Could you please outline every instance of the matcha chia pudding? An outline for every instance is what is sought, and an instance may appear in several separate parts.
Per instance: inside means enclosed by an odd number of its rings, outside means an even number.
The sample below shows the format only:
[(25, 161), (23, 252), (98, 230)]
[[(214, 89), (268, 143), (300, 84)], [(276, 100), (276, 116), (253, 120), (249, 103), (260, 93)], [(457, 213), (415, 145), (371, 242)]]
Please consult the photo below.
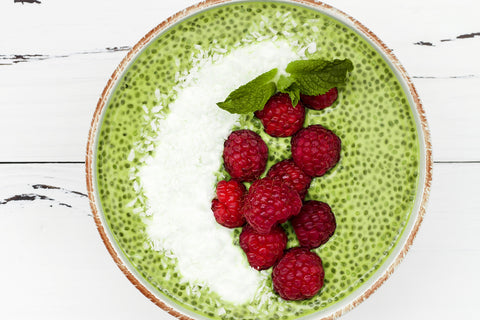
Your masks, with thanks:
[[(214, 319), (294, 319), (329, 307), (351, 294), (373, 275), (389, 256), (403, 232), (412, 212), (418, 186), (419, 168), (419, 141), (413, 113), (401, 84), (383, 57), (358, 34), (335, 19), (307, 7), (279, 2), (245, 2), (216, 6), (181, 21), (160, 34), (131, 63), (111, 95), (98, 134), (96, 173), (99, 197), (103, 214), (116, 242), (137, 272), (162, 295), (197, 314)], [(297, 301), (285, 301), (274, 291), (271, 276), (272, 268), (258, 271), (251, 267), (239, 243), (240, 228), (224, 228), (215, 221), (212, 205), (218, 181), (231, 179), (222, 159), (225, 141), (232, 131), (247, 129), (257, 133), (268, 146), (268, 157), (262, 178), (275, 163), (291, 158), (291, 137), (273, 137), (266, 133), (260, 119), (252, 113), (238, 114), (228, 112), (216, 106), (233, 91), (261, 74), (277, 68), (281, 75), (292, 60), (349, 59), (354, 66), (333, 105), (323, 110), (306, 109), (303, 127), (320, 125), (336, 134), (341, 140), (340, 161), (324, 175), (312, 179), (304, 201), (315, 200), (328, 203), (335, 215), (337, 229), (329, 241), (312, 250), (321, 257), (325, 274), (324, 285), (313, 298)], [(281, 224), (288, 236), (287, 249), (299, 246), (291, 222)]]

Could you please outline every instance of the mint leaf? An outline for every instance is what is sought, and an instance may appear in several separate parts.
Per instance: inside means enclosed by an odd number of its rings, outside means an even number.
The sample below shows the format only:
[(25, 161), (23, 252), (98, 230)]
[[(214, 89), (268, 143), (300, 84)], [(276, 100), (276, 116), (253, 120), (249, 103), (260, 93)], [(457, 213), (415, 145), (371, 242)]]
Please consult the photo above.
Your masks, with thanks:
[(298, 60), (291, 62), (287, 65), (286, 71), (290, 74), (289, 76), (281, 75), (275, 84), (275, 79), (278, 69), (273, 69), (264, 73), (246, 84), (241, 86), (229, 94), (225, 101), (216, 103), (219, 107), (231, 113), (244, 114), (254, 112), (263, 108), (267, 102), (277, 91), (288, 94), (294, 106), (296, 106), (300, 100), (300, 94), (311, 95), (316, 95), (323, 94), (334, 87), (339, 87), (345, 84), (346, 79), (348, 72), (353, 70), (353, 64), (349, 59), (328, 61), (321, 59), (313, 59), (311, 60)]
[(262, 109), (271, 96), (276, 93), (276, 85), (273, 80), (279, 70), (276, 68), (262, 74), (246, 84), (241, 86), (229, 94), (225, 101), (217, 103), (219, 107), (231, 113), (244, 114), (253, 112)]
[(279, 78), (279, 79), (277, 82), (277, 87), (280, 92), (282, 92), (282, 90), (285, 90), (292, 85), (295, 81), (292, 77), (283, 75), (282, 74)]
[(298, 86), (301, 93), (308, 95), (316, 95), (323, 94), (332, 88), (340, 86), (344, 84), (346, 80), (347, 73), (353, 70), (353, 64), (349, 59), (328, 61), (321, 59), (317, 59), (313, 60), (298, 60), (291, 62), (287, 65), (286, 71), (290, 73), (291, 77)]
[(300, 100), (300, 88), (297, 83), (296, 83), (294, 78), (285, 76), (286, 75), (281, 75), (277, 83), (277, 89), (279, 92), (286, 93), (288, 94), (291, 100), (294, 107), (297, 106), (297, 105)]

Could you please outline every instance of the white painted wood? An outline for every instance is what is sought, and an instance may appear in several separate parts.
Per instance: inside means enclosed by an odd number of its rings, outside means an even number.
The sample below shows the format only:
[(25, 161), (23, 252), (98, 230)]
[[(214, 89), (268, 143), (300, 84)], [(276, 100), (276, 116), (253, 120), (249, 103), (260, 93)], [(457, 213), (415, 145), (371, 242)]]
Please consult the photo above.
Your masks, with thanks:
[(0, 161), (84, 161), (87, 137), (90, 124), (98, 99), (111, 74), (127, 52), (104, 53), (83, 55), (74, 55), (67, 58), (60, 58), (37, 61), (5, 66), (0, 66), (0, 109), (2, 113), (0, 120), (0, 140), (3, 147), (0, 157)]
[[(82, 161), (91, 117), (99, 96), (112, 72), (127, 52), (115, 51), (107, 48), (127, 48), (137, 42), (143, 35), (169, 15), (195, 2), (191, 0), (173, 1), (135, 1), (93, 1), (69, 2), (54, 0), (36, 4), (22, 4), (4, 1), (0, 3), (0, 59), (0, 66), (0, 141), (3, 145), (0, 161)], [(452, 1), (423, 1), (407, 0), (399, 2), (339, 0), (332, 4), (360, 20), (392, 48), (407, 70), (414, 80), (426, 109), (432, 132), (436, 160), (480, 160), (480, 148), (475, 147), (480, 136), (479, 94), (480, 60), (476, 57), (480, 51), (480, 36), (456, 40), (457, 36), (480, 32), (480, 20), (476, 19), (480, 3), (472, 0)], [(42, 56), (29, 57), (27, 62), (12, 63), (21, 60), (12, 55), (38, 54)], [(420, 41), (430, 42), (433, 46), (415, 45)]]
[[(168, 16), (196, 2), (192, 0), (128, 0), (82, 1), (40, 0), (41, 4), (21, 4), (10, 1), (0, 1), (0, 142), (2, 147), (0, 162), (37, 161), (83, 161), (89, 124), (98, 98), (110, 75), (126, 53), (142, 36)], [(141, 295), (117, 268), (101, 241), (91, 216), (85, 193), (84, 168), (82, 164), (16, 165), (0, 164), (0, 203), (15, 196), (34, 199), (0, 204), (0, 250), (3, 258), (0, 267), (0, 319), (173, 319)], [(375, 33), (391, 48), (413, 78), (425, 107), (432, 132), (435, 161), (480, 161), (480, 156), (480, 90), (480, 35), (472, 36), (480, 31), (480, 3), (476, 0), (415, 0), (393, 1), (367, 0), (338, 0), (329, 3), (355, 17)], [(480, 233), (479, 199), (480, 163), (468, 164), (435, 164), (432, 195), (426, 218), (411, 250), (392, 277), (370, 298), (342, 319), (389, 319), (479, 319), (480, 313), (476, 307), (479, 295)], [(28, 55), (25, 62), (15, 55)]]
[[(0, 165), (0, 174), (3, 181), (0, 190), (0, 202), (15, 195), (36, 193), (56, 200), (13, 201), (0, 206), (0, 250), (4, 259), (0, 265), (0, 277), (2, 281), (0, 319), (132, 319), (173, 319), (142, 296), (122, 274), (108, 254), (95, 228), (86, 197), (68, 191), (85, 193), (83, 165)], [(346, 315), (344, 319), (398, 320), (445, 319), (479, 319), (480, 313), (476, 307), (480, 283), (480, 274), (477, 269), (480, 262), (480, 215), (480, 200), (478, 196), (478, 182), (480, 178), (480, 164), (436, 164), (434, 168), (434, 180), (431, 199), (424, 222), (411, 250), (390, 279), (364, 303)], [(32, 188), (39, 184), (49, 185), (63, 189)], [(58, 203), (70, 204), (70, 208)]]
[(480, 77), (453, 79), (448, 78), (426, 79), (413, 79), (425, 109), (431, 133), (433, 148), (433, 156), (435, 160), (446, 161), (457, 161), (480, 160), (480, 90)]
[(0, 1), (1, 18), (0, 23), (0, 54), (67, 54), (124, 45), (132, 45), (162, 21), (171, 15), (199, 1), (192, 0), (163, 0), (159, 1), (145, 0), (135, 0), (134, 2), (126, 0), (106, 0), (102, 1), (90, 0), (75, 1), (53, 0), (40, 0), (42, 4), (28, 4), (22, 5), (11, 1)]

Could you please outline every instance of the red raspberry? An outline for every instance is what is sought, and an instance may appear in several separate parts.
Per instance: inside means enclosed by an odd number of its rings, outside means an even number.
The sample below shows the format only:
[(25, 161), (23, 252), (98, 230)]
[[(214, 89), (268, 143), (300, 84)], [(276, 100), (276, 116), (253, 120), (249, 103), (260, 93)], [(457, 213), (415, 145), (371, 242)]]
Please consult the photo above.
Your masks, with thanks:
[(311, 177), (304, 173), (302, 169), (297, 166), (292, 159), (288, 159), (280, 162), (271, 167), (267, 174), (267, 177), (272, 179), (281, 181), (289, 187), (293, 189), (298, 192), (302, 200), (304, 199), (310, 185), (311, 181)]
[(216, 189), (217, 199), (212, 199), (212, 211), (217, 222), (223, 226), (230, 228), (234, 228), (239, 227), (245, 224), (245, 218), (242, 212), (242, 204), (246, 189), (243, 184), (235, 180), (225, 181), (223, 180), (218, 183)]
[(322, 287), (324, 282), (324, 271), (321, 259), (318, 255), (305, 248), (297, 248), (289, 249), (273, 269), (272, 276), (274, 290), (285, 300), (301, 300), (310, 298), (316, 295)]
[(315, 96), (301, 95), (301, 100), (304, 104), (307, 107), (311, 109), (317, 110), (321, 110), (326, 108), (332, 105), (336, 100), (338, 96), (338, 92), (337, 88), (332, 88), (324, 94), (319, 95)]
[(300, 102), (294, 107), (288, 94), (278, 93), (270, 98), (262, 110), (254, 112), (255, 114), (261, 121), (264, 127), (265, 132), (271, 136), (276, 137), (286, 137), (291, 136), (300, 129), (302, 128), (305, 117), (305, 109), (302, 103)]
[(328, 204), (317, 201), (306, 201), (304, 204), (299, 214), (292, 219), (291, 218), (291, 223), (301, 246), (311, 249), (316, 248), (327, 242), (334, 233), (336, 228), (336, 224), (335, 217)]
[(260, 234), (267, 234), (275, 224), (285, 222), (291, 217), (298, 214), (302, 206), (302, 202), (298, 193), (279, 181), (267, 178), (256, 181), (252, 184), (245, 198), (243, 210), (247, 222)]
[(231, 133), (224, 144), (223, 156), (225, 168), (232, 178), (242, 181), (255, 181), (264, 172), (268, 157), (268, 147), (258, 134), (250, 130), (243, 129), (245, 130), (238, 130)]
[(243, 226), (243, 228), (239, 238), (240, 246), (246, 254), (250, 266), (257, 270), (264, 270), (269, 268), (275, 264), (282, 256), (287, 244), (287, 236), (283, 228), (279, 225), (274, 226), (268, 234), (262, 235), (255, 231), (250, 225)]
[(307, 174), (313, 177), (318, 177), (324, 175), (327, 171), (335, 166), (340, 159), (341, 141), (333, 132), (319, 125), (312, 125), (301, 130), (291, 138), (291, 144), (292, 156), (295, 163)]

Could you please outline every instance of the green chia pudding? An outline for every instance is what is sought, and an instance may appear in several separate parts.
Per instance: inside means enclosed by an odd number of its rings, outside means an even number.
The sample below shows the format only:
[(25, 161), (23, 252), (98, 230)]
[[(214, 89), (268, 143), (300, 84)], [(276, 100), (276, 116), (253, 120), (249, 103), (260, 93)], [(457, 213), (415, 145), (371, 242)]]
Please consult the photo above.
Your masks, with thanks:
[[(98, 136), (96, 175), (102, 211), (115, 240), (134, 268), (162, 295), (190, 310), (212, 319), (292, 319), (324, 309), (348, 296), (373, 275), (391, 253), (408, 222), (416, 196), (419, 172), (419, 144), (413, 113), (400, 83), (380, 54), (359, 35), (338, 21), (309, 8), (277, 2), (237, 2), (200, 12), (163, 32), (142, 51), (127, 69), (110, 97)], [(223, 101), (232, 90), (272, 68), (283, 70), (290, 61), (307, 58), (350, 59), (355, 66), (333, 106), (321, 111), (307, 110), (304, 126), (320, 124), (336, 133), (342, 141), (341, 161), (324, 176), (313, 179), (305, 200), (317, 200), (329, 203), (337, 219), (335, 235), (324, 245), (314, 251), (322, 258), (325, 271), (325, 285), (316, 297), (303, 301), (284, 301), (273, 291), (269, 269), (261, 272), (251, 269), (238, 243), (240, 228), (231, 230), (216, 224), (210, 208), (217, 181), (229, 178), (222, 165), (223, 141), (233, 129), (247, 128), (259, 133), (269, 147), (268, 168), (279, 161), (290, 158), (290, 138), (274, 138), (264, 133), (261, 122), (252, 115), (233, 115), (217, 107), (215, 102)], [(287, 222), (288, 248), (298, 245), (293, 229)]]

